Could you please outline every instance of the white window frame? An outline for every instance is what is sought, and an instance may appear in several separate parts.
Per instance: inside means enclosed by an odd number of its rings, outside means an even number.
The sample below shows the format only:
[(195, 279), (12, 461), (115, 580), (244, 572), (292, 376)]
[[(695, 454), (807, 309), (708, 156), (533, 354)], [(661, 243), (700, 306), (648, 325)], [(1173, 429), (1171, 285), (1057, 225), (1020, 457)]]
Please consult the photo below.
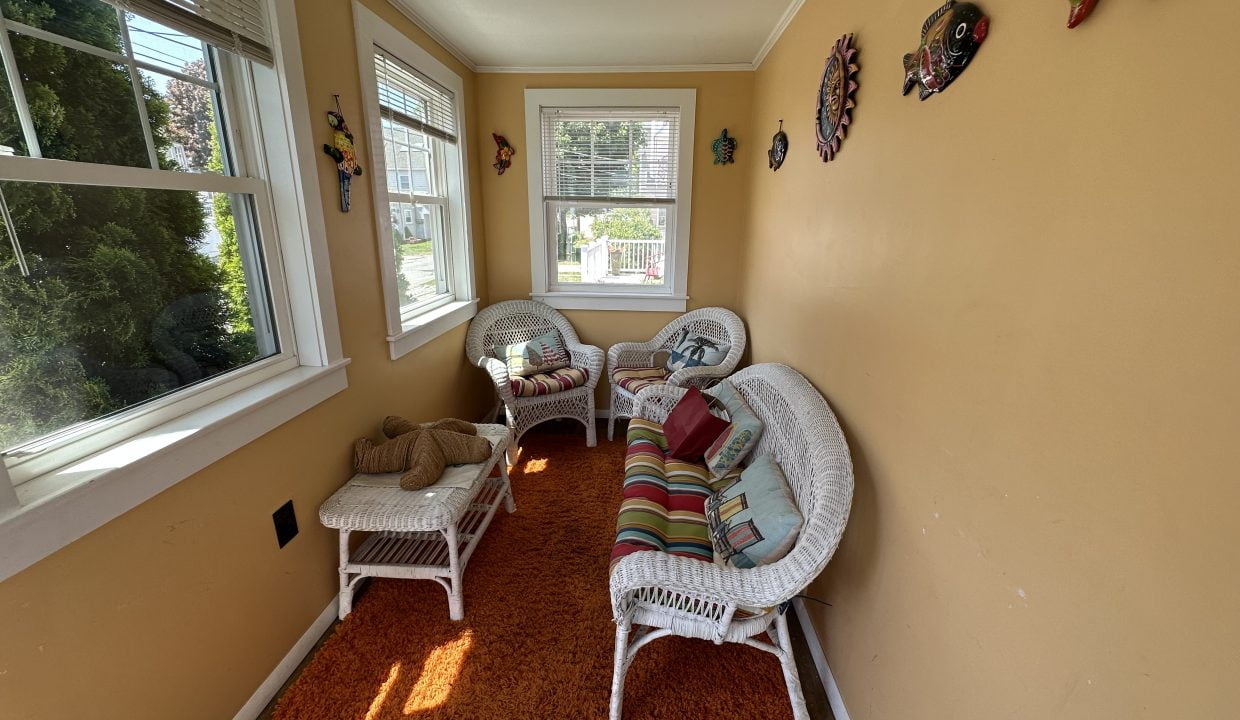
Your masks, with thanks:
[[(474, 278), (472, 222), (464, 84), (460, 76), (373, 12), (355, 0), (353, 7), (358, 60), (364, 102), (366, 138), (372, 170), (368, 170), (374, 203), (390, 357), (395, 360), (474, 317), (478, 304)], [(392, 226), (377, 81), (374, 66), (374, 46), (379, 47), (452, 92), (457, 122), (457, 143), (440, 143), (445, 152), (436, 161), (444, 172), (447, 200), (447, 264), (449, 295), (402, 311), (396, 274), (395, 254), (392, 245)], [(441, 203), (441, 198), (427, 198), (427, 202)], [(412, 195), (401, 193), (397, 201)]]
[[(532, 298), (560, 309), (661, 311), (684, 312), (687, 308), (687, 292), (695, 122), (696, 89), (526, 89), (525, 94), (526, 150), (528, 178)], [(542, 108), (671, 108), (679, 108), (678, 181), (674, 213), (669, 213), (664, 275), (668, 281), (658, 289), (629, 285), (573, 287), (555, 283), (554, 239), (548, 236), (548, 218), (553, 202), (543, 200)], [(642, 203), (620, 203), (628, 208)]]
[(197, 175), (192, 178), (164, 171), (22, 157), (0, 157), (0, 178), (15, 180), (119, 185), (252, 194), (258, 207), (258, 223), (269, 253), (267, 261), (282, 353), (106, 420), (88, 424), (80, 436), (19, 463), (0, 462), (0, 580), (5, 579), (346, 388), (348, 359), (342, 354), (323, 218), (313, 132), (305, 90), (294, 0), (266, 0), (274, 38), (275, 68), (231, 63), (230, 124), (247, 165), (237, 169), (239, 177)]

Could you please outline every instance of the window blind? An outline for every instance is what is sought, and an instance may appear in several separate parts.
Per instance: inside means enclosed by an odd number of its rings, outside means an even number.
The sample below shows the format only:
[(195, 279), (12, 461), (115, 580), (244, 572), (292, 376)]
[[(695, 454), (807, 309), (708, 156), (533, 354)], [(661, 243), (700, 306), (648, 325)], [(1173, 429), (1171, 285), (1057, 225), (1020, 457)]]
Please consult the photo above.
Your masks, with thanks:
[(108, 0), (113, 4), (171, 28), (198, 38), (216, 46), (268, 65), (273, 63), (271, 34), (263, 0)]
[(638, 200), (670, 204), (676, 198), (679, 149), (679, 110), (658, 108), (542, 108), (543, 193), (546, 200)]
[(457, 143), (457, 126), (454, 97), (453, 93), (398, 59), (376, 46), (374, 58), (381, 114), (394, 121), (453, 144)]

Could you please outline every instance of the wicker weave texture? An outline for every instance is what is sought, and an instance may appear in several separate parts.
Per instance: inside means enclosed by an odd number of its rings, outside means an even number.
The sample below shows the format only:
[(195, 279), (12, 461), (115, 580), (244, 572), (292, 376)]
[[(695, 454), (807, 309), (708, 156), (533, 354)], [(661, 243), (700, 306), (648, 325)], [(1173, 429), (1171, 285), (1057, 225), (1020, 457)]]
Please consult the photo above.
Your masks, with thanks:
[[(786, 622), (778, 608), (799, 593), (822, 572), (837, 548), (849, 516), (853, 492), (853, 467), (845, 438), (828, 404), (806, 379), (792, 368), (777, 364), (762, 364), (743, 369), (729, 379), (766, 427), (750, 459), (771, 453), (788, 479), (805, 523), (791, 552), (779, 561), (752, 569), (733, 568), (657, 552), (638, 552), (624, 557), (614, 568), (609, 582), (617, 631), (616, 664), (613, 680), (612, 720), (619, 720), (625, 671), (643, 642), (640, 636), (629, 638), (634, 626), (645, 626), (673, 634), (724, 642), (741, 642), (776, 654), (783, 666), (794, 714), (799, 720), (808, 717), (792, 657)], [(686, 389), (666, 385), (644, 388), (637, 396), (635, 416), (662, 423)], [(771, 643), (758, 640), (761, 633), (769, 633)]]
[(615, 384), (611, 378), (616, 370), (622, 368), (654, 366), (657, 353), (671, 351), (681, 331), (687, 329), (692, 334), (731, 345), (728, 354), (719, 365), (685, 368), (672, 374), (667, 380), (670, 385), (681, 387), (695, 386), (704, 389), (732, 373), (739, 364), (747, 344), (746, 328), (740, 317), (730, 310), (719, 307), (706, 307), (685, 313), (668, 324), (648, 342), (621, 342), (610, 347), (607, 354), (607, 377), (611, 384), (608, 429), (609, 440), (614, 438), (614, 424), (617, 419), (633, 417), (637, 396)]
[[(523, 434), (538, 423), (557, 418), (578, 419), (586, 428), (588, 448), (596, 445), (594, 392), (604, 368), (604, 353), (600, 348), (581, 343), (573, 327), (561, 313), (545, 304), (526, 300), (498, 302), (482, 311), (472, 320), (466, 340), (466, 354), (470, 362), (488, 372), (505, 411), (507, 423), (514, 435), (513, 450), (517, 447)], [(588, 371), (587, 384), (570, 390), (537, 397), (515, 397), (511, 390), (509, 373), (506, 364), (494, 355), (495, 346), (529, 341), (552, 330), (560, 331), (571, 357), (571, 366)]]
[(433, 485), (418, 491), (403, 490), (399, 487), (376, 487), (359, 485), (352, 481), (333, 494), (320, 508), (319, 515), (323, 525), (337, 530), (354, 531), (429, 531), (440, 530), (460, 520), (489, 472), (502, 458), (511, 440), (510, 430), (502, 425), (478, 424), (479, 435), (490, 441), (493, 447), (491, 457), (483, 463), (476, 464), (477, 474), (474, 485), (468, 488), (439, 488)]

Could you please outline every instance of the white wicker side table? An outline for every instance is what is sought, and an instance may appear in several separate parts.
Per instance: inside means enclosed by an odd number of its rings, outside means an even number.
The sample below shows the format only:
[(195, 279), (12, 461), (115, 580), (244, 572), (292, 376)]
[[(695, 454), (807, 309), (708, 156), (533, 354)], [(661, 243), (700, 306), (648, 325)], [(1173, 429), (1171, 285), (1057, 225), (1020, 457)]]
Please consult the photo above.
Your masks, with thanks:
[[(351, 611), (354, 590), (363, 577), (435, 580), (447, 590), (451, 620), (463, 620), (463, 571), (501, 502), (511, 514), (515, 509), (506, 465), (502, 460), (512, 440), (510, 431), (503, 425), (478, 424), (478, 433), (492, 443), (493, 453), (484, 463), (448, 467), (438, 482), (415, 492), (399, 488), (400, 473), (356, 475), (321, 506), (319, 514), (322, 525), (339, 531), (340, 577), (339, 618), (344, 619)], [(360, 530), (370, 535), (350, 553), (349, 535)], [(498, 463), (500, 477), (488, 477)]]

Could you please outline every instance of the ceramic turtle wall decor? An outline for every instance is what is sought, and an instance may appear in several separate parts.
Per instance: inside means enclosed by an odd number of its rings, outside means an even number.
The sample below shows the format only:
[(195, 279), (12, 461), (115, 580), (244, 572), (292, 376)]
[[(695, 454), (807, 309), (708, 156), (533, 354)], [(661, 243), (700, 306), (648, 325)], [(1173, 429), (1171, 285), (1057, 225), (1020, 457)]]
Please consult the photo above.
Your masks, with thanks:
[(1085, 20), (1093, 11), (1097, 4), (1097, 0), (1069, 0), (1071, 6), (1068, 24), (1068, 28), (1075, 28)]
[(789, 146), (788, 136), (783, 129), (783, 120), (779, 120), (779, 128), (772, 138), (772, 143), (771, 147), (768, 151), (768, 166), (773, 171), (777, 171), (782, 165), (786, 157)]
[(720, 136), (712, 142), (712, 150), (714, 154), (714, 164), (729, 164), (734, 162), (734, 157), (737, 145), (737, 140), (728, 134), (728, 130), (724, 128)]
[(905, 75), (903, 94), (907, 95), (917, 85), (920, 99), (924, 101), (933, 94), (942, 92), (964, 71), (988, 34), (990, 21), (983, 11), (974, 3), (949, 0), (946, 4), (933, 13), (923, 24), (921, 44), (915, 52), (905, 55), (903, 60)]
[(835, 158), (844, 139), (851, 120), (851, 112), (855, 105), (853, 95), (859, 87), (856, 78), (859, 68), (855, 61), (858, 51), (853, 45), (853, 34), (846, 34), (837, 41), (827, 59), (819, 89), (815, 122), (817, 138), (817, 150), (825, 163)]

